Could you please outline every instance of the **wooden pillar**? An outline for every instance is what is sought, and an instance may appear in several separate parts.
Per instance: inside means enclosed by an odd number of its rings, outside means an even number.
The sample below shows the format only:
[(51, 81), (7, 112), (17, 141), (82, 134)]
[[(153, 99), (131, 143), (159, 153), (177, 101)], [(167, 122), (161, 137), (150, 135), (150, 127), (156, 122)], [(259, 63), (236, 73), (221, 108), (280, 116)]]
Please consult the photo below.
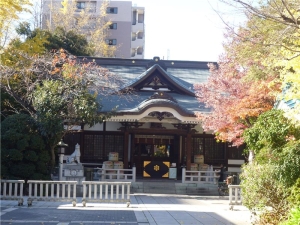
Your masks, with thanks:
[(192, 134), (196, 133), (195, 132), (194, 127), (197, 125), (195, 124), (184, 124), (178, 123), (180, 124), (173, 124), (174, 128), (175, 126), (176, 128), (186, 132), (186, 134), (185, 149), (184, 149), (186, 153), (185, 157), (186, 157), (185, 163), (186, 163), (187, 170), (190, 170), (191, 166), (192, 158)]
[(85, 155), (84, 142), (84, 132), (85, 134), (84, 128), (84, 124), (81, 124), (81, 129), (79, 137), (80, 148), (81, 154), (80, 161), (83, 162), (84, 162), (84, 160), (83, 156)]
[(187, 135), (186, 140), (186, 162), (187, 170), (190, 170), (191, 168), (191, 149), (192, 135), (190, 131)]
[(128, 150), (129, 136), (129, 132), (126, 130), (124, 133), (124, 163), (123, 161), (124, 165), (124, 169), (127, 169), (128, 167)]

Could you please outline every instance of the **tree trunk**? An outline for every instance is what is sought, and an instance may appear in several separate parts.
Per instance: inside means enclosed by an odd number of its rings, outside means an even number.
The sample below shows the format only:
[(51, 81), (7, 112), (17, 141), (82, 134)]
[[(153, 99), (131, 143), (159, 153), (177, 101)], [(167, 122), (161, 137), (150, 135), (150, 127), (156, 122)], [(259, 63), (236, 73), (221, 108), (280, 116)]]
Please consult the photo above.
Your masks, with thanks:
[(51, 168), (54, 168), (55, 166), (55, 160), (56, 162), (55, 157), (55, 147), (53, 146), (51, 146)]
[(255, 156), (254, 152), (255, 151), (251, 150), (249, 152), (248, 161), (250, 165), (252, 163)]

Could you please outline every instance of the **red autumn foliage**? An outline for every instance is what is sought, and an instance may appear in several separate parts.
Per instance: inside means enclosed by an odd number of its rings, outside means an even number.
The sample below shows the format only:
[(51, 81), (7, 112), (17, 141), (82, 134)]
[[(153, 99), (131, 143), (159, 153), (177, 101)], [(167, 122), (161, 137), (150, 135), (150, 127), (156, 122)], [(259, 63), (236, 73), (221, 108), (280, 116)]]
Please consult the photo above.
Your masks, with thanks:
[(196, 95), (199, 101), (205, 103), (206, 107), (211, 108), (211, 113), (198, 113), (197, 116), (201, 120), (205, 131), (213, 131), (217, 139), (219, 140), (231, 142), (236, 146), (243, 144), (242, 134), (245, 129), (250, 127), (257, 117), (262, 113), (273, 108), (275, 98), (272, 94), (276, 87), (271, 85), (272, 79), (266, 80), (249, 80), (245, 79), (247, 74), (247, 69), (242, 69), (229, 58), (223, 57), (218, 64), (218, 67), (213, 64), (209, 64), (211, 74), (207, 83), (197, 84), (195, 85)]

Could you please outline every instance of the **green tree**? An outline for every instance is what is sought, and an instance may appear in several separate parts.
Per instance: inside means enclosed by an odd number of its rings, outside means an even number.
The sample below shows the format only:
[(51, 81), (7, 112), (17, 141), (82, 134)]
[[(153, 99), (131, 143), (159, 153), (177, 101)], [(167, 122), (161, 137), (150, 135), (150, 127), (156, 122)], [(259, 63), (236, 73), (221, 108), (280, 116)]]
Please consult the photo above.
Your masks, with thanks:
[(45, 44), (47, 43), (47, 39), (42, 35), (37, 35), (29, 40), (28, 37), (25, 41), (21, 41), (21, 39), (19, 38), (12, 39), (8, 45), (3, 50), (0, 56), (0, 63), (4, 66), (10, 66), (19, 68), (26, 67), (31, 63), (27, 56), (36, 56), (40, 54), (44, 54), (46, 49), (45, 48)]
[[(24, 41), (21, 41), (19, 37), (11, 41), (10, 46), (19, 50), (22, 50), (28, 53), (33, 48), (35, 53), (41, 53), (49, 51), (56, 51), (60, 49), (64, 49), (68, 52), (73, 55), (80, 56), (89, 56), (88, 49), (88, 43), (84, 35), (76, 33), (73, 31), (66, 31), (61, 27), (57, 27), (52, 31), (42, 30), (37, 28), (32, 31), (31, 30), (28, 22), (23, 22), (16, 28), (16, 32), (21, 36), (23, 36)], [(39, 46), (39, 49), (34, 48)], [(31, 49), (28, 47), (30, 45)]]
[(48, 33), (48, 39), (47, 37), (48, 42), (45, 46), (47, 50), (51, 51), (55, 50), (64, 49), (70, 53), (70, 54), (78, 56), (88, 56), (89, 54), (88, 46), (88, 42), (85, 37), (85, 36), (81, 34), (75, 33), (75, 31), (66, 31), (61, 27), (56, 27), (54, 31), (52, 32), (46, 31), (47, 35)]
[[(252, 210), (257, 210), (262, 211), (259, 224), (271, 223), (276, 224), (286, 219), (290, 209), (294, 206), (294, 202), (289, 200), (290, 196), (295, 185), (300, 185), (296, 183), (300, 175), (300, 128), (296, 126), (288, 119), (284, 115), (284, 111), (273, 109), (259, 116), (255, 124), (244, 132), (243, 136), (248, 148), (255, 151), (256, 154), (254, 162), (243, 167), (243, 172), (241, 176), (242, 182), (244, 204)], [(272, 206), (272, 211), (265, 209)]]
[(0, 66), (2, 91), (11, 97), (18, 105), (21, 111), (25, 112), (31, 116), (36, 122), (38, 126), (38, 130), (47, 142), (46, 148), (51, 152), (52, 166), (55, 164), (55, 147), (59, 140), (76, 125), (86, 124), (91, 125), (101, 122), (112, 114), (106, 113), (100, 113), (101, 109), (101, 103), (98, 95), (104, 97), (111, 92), (117, 92), (121, 83), (119, 78), (105, 69), (98, 66), (94, 63), (90, 63), (78, 62), (74, 56), (70, 55), (65, 50), (61, 50), (53, 54), (41, 56), (20, 55), (27, 60), (19, 60), (15, 67), (2, 65)]
[(31, 34), (30, 23), (26, 22), (22, 22), (16, 27), (16, 32), (20, 35), (24, 35), (22, 36), (27, 37)]
[(284, 112), (281, 110), (276, 110), (274, 109), (264, 113), (258, 118), (256, 122), (251, 128), (246, 130), (244, 133), (245, 142), (246, 142), (249, 149), (254, 149), (256, 154), (260, 153), (264, 149), (280, 149), (286, 144), (290, 143), (291, 139), (299, 140), (300, 136), (300, 129), (294, 125), (290, 123), (290, 120), (284, 117)]
[(16, 114), (8, 117), (2, 122), (1, 129), (1, 169), (1, 178), (8, 179), (49, 179), (50, 159), (49, 151), (46, 150), (43, 138), (39, 133), (37, 124), (29, 115), (23, 114)]
[[(288, 100), (299, 99), (300, 93), (300, 66), (299, 61), (300, 53), (299, 37), (300, 33), (299, 20), (299, 13), (300, 2), (296, 0), (279, 0), (261, 1), (239, 0), (221, 0), (245, 15), (246, 21), (237, 27), (229, 26), (226, 35), (226, 41), (224, 46), (225, 52), (220, 61), (226, 66), (219, 66), (219, 73), (228, 74), (235, 78), (236, 74), (231, 71), (237, 71), (245, 74), (244, 81), (258, 84), (268, 82), (268, 87), (274, 91), (268, 92), (267, 97)], [(288, 199), (291, 190), (295, 185), (296, 179), (300, 176), (299, 167), (299, 148), (299, 112), (300, 102), (293, 109), (286, 112), (272, 110), (261, 115), (245, 130), (242, 136), (249, 150), (255, 151), (256, 155), (253, 164), (245, 165), (243, 169), (242, 185), (244, 190), (244, 203), (251, 209), (259, 208), (264, 210), (271, 205), (273, 211), (263, 211), (257, 224), (277, 224), (286, 218), (292, 206)], [(222, 85), (227, 85), (226, 90), (234, 88), (235, 82), (223, 82)], [(235, 104), (241, 102), (251, 96), (246, 95)], [(239, 123), (233, 126), (233, 130), (240, 129)], [(214, 100), (213, 87), (209, 100)], [(257, 97), (266, 98), (257, 93)], [(210, 123), (218, 124), (216, 120)], [(238, 89), (236, 93), (241, 93)], [(220, 118), (224, 117), (220, 113)], [(294, 118), (292, 120), (286, 118)]]
[[(63, 80), (46, 80), (36, 87), (36, 89), (33, 94), (33, 105), (36, 110), (37, 120), (40, 125), (40, 131), (43, 136), (47, 137), (46, 143), (53, 148), (51, 152), (52, 154), (52, 158), (55, 158), (54, 151), (55, 146), (61, 138), (63, 136), (75, 125), (79, 125), (84, 124), (93, 125), (98, 122), (101, 122), (107, 116), (96, 116), (101, 109), (101, 105), (97, 101), (96, 96), (90, 94), (86, 86), (79, 83), (82, 82), (72, 78), (66, 78)], [(68, 126), (67, 130), (63, 125)]]
[(253, 223), (256, 224), (277, 224), (281, 221), (287, 218), (290, 207), (288, 199), (290, 193), (288, 189), (281, 183), (277, 179), (276, 175), (277, 175), (274, 171), (274, 165), (268, 164), (260, 164), (254, 161), (253, 163), (249, 164), (243, 166), (243, 172), (241, 175), (242, 182), (243, 204), (255, 215), (259, 215), (258, 220)]
[(274, 172), (276, 175), (276, 179), (282, 183), (285, 187), (291, 187), (300, 176), (300, 172), (298, 168), (300, 167), (300, 128), (295, 126), (291, 121), (284, 116), (284, 112), (281, 110), (271, 110), (261, 115), (253, 126), (245, 131), (243, 135), (248, 148), (253, 150), (256, 154), (256, 162), (263, 164), (270, 164), (274, 165)]

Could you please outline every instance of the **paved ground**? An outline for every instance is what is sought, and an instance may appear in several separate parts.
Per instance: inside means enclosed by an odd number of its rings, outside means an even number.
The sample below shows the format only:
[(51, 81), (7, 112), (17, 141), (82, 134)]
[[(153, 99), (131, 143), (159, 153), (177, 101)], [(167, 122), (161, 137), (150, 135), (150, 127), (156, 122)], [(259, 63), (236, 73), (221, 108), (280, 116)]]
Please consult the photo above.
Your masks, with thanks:
[(17, 206), (17, 201), (1, 201), (1, 224), (24, 225), (36, 225), (40, 224), (47, 225), (109, 225), (113, 224), (118, 225), (171, 225), (182, 224), (186, 225), (190, 224), (217, 225), (251, 225), (250, 212), (243, 206), (234, 206), (234, 210), (229, 210), (228, 200), (217, 197), (205, 197), (182, 195), (143, 194), (142, 194), (133, 194), (131, 197), (131, 205), (127, 208), (125, 203), (112, 204), (114, 203), (87, 203), (87, 207), (83, 207), (81, 203), (81, 198), (77, 198), (78, 205), (74, 208), (71, 203), (57, 202), (33, 202), (32, 206)]

